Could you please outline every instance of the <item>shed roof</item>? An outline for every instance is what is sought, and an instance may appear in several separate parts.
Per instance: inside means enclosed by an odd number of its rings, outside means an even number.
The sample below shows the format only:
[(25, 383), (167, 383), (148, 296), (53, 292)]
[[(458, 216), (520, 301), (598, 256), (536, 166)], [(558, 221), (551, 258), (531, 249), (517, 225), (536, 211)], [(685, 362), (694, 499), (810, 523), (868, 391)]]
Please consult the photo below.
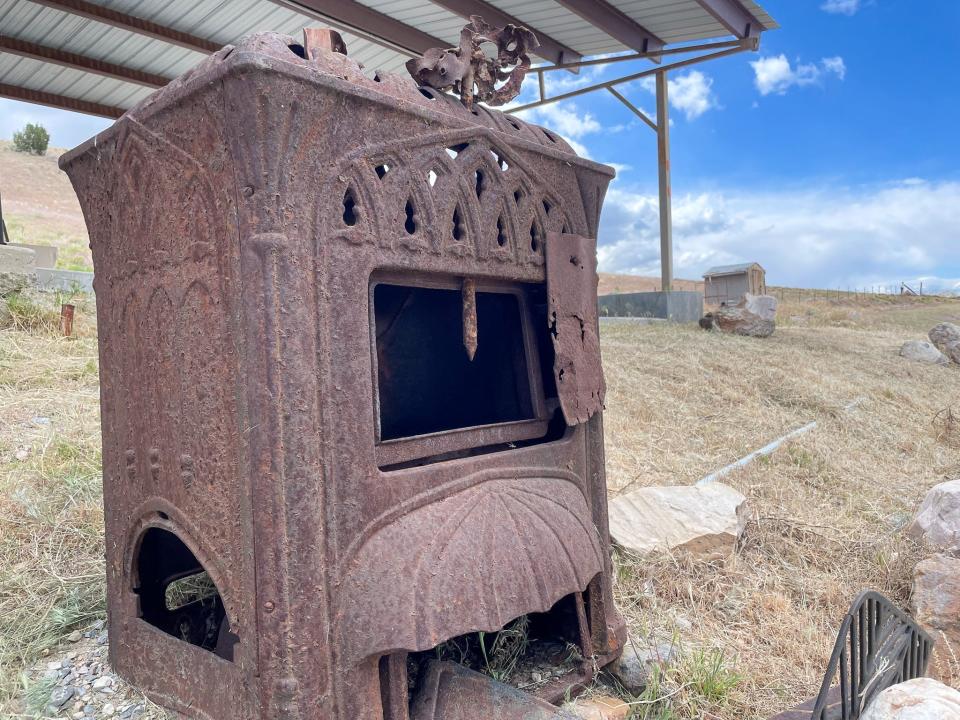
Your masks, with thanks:
[(96, 0), (0, 0), (0, 95), (115, 118), (167, 82), (197, 64), (205, 55), (254, 31), (270, 30), (296, 36), (304, 27), (321, 23), (341, 29), (351, 56), (371, 70), (401, 71), (406, 60), (430, 48), (455, 46), (466, 17), (477, 13), (496, 26), (513, 21), (530, 27), (541, 41), (540, 57), (549, 63), (571, 63), (585, 56), (626, 51), (653, 52), (673, 45), (724, 37), (746, 40), (778, 25), (754, 0), (235, 0)]
[(762, 266), (759, 263), (753, 262), (747, 263), (735, 264), (711, 267), (703, 275), (704, 278), (711, 277), (743, 273), (748, 271), (752, 268), (757, 267), (763, 270)]

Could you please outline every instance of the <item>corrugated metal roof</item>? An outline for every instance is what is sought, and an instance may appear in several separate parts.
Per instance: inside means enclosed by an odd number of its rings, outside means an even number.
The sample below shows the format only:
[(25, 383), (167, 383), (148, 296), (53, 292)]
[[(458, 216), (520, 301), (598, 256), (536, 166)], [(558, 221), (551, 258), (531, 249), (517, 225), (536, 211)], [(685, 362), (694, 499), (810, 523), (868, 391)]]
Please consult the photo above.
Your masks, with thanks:
[(735, 264), (711, 267), (703, 275), (704, 278), (711, 276), (717, 276), (735, 274), (747, 271), (755, 266), (762, 268), (759, 263), (753, 262), (747, 263)]
[[(174, 78), (202, 60), (204, 53), (27, 0), (0, 0), (0, 27), (3, 35), (167, 78)], [(298, 36), (304, 27), (319, 24), (315, 14), (270, 0), (94, 0), (97, 5), (223, 45), (255, 31), (270, 30)], [(150, 93), (149, 87), (19, 56), (0, 50), (0, 83), (127, 110)], [(630, 49), (554, 0), (487, 0), (490, 4), (584, 56), (619, 52)], [(726, 29), (695, 0), (609, 0), (615, 7), (654, 34), (671, 44), (730, 36)], [(466, 20), (435, 3), (424, 0), (356, 0), (360, 4), (454, 46)], [(351, 56), (371, 71), (403, 72), (403, 65), (409, 56), (392, 46), (388, 47), (347, 31), (343, 34)], [(775, 21), (752, 0), (740, 0), (767, 29), (776, 27)]]

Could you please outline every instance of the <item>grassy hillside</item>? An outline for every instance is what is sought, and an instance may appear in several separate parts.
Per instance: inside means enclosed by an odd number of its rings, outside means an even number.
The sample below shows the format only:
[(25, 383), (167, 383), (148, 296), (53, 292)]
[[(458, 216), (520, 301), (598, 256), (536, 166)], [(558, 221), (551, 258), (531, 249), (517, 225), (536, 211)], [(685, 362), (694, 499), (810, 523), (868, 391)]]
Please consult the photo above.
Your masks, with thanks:
[(14, 151), (10, 142), (0, 140), (0, 191), (7, 228), (13, 242), (55, 246), (59, 248), (58, 268), (75, 270), (93, 270), (86, 230), (80, 207), (68, 177), (58, 169), (57, 160), (62, 150), (50, 149), (45, 157), (39, 157)]

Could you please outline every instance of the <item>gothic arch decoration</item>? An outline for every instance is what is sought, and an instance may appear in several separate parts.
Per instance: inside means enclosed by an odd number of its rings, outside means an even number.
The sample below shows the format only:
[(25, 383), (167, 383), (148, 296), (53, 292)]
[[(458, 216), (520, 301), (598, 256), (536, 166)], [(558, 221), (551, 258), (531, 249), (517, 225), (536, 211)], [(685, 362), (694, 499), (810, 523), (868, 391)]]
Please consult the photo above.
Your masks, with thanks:
[(378, 190), (381, 213), (387, 228), (386, 236), (393, 248), (402, 247), (415, 252), (421, 252), (436, 249), (436, 217), (434, 198), (416, 164), (405, 154), (388, 153), (372, 157), (370, 162), (378, 179)]
[[(154, 268), (169, 263), (177, 265), (185, 261), (201, 262), (215, 253), (220, 264), (225, 248), (226, 227), (219, 211), (207, 170), (198, 159), (160, 135), (149, 131), (134, 119), (125, 117), (115, 152), (117, 156), (111, 203), (114, 208), (112, 235), (133, 251), (123, 254), (136, 258), (127, 262), (123, 276), (135, 274), (141, 267)], [(184, 178), (188, 178), (188, 191), (182, 194), (180, 207), (174, 209), (154, 203), (143, 204), (140, 199), (145, 196), (162, 196), (163, 188), (175, 183), (182, 183)], [(202, 236), (207, 240), (186, 245), (187, 238), (197, 238), (200, 234), (194, 229), (198, 222), (205, 228)], [(119, 253), (121, 247), (108, 248), (107, 253)]]
[[(473, 129), (469, 131), (447, 131), (355, 150), (335, 164), (313, 224), (319, 237), (343, 240), (352, 244), (375, 243), (397, 249), (542, 265), (546, 233), (567, 227), (568, 232), (577, 232), (582, 223), (571, 220), (571, 210), (578, 216), (583, 214), (583, 208), (565, 208), (546, 183), (532, 178), (519, 155), (495, 132)], [(350, 223), (345, 221), (345, 198), (349, 198)], [(512, 191), (518, 191), (518, 201), (511, 198)]]
[(323, 194), (325, 201), (317, 213), (325, 222), (317, 222), (315, 227), (325, 227), (332, 237), (353, 245), (385, 243), (385, 237), (377, 177), (373, 167), (368, 164), (356, 164), (342, 169), (327, 186), (326, 190)]

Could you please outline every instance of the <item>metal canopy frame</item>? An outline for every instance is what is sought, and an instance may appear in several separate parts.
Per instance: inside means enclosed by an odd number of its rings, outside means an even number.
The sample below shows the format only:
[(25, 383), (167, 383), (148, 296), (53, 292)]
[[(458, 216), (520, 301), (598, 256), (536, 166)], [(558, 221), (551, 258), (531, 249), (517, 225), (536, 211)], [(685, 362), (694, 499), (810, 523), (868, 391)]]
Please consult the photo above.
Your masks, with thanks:
[[(536, 54), (549, 63), (531, 69), (538, 77), (540, 99), (506, 111), (515, 113), (601, 90), (610, 92), (657, 135), (662, 273), (662, 291), (670, 292), (673, 278), (668, 95), (667, 72), (683, 67), (759, 48), (760, 36), (767, 26), (776, 27), (775, 23), (765, 26), (750, 9), (759, 7), (746, 0), (694, 0), (697, 4), (735, 39), (668, 47), (668, 41), (646, 28), (607, 0), (556, 0), (559, 6), (635, 53), (585, 60), (578, 51), (536, 26), (542, 18), (533, 23), (521, 20), (486, 0), (430, 0), (444, 10), (465, 19), (478, 14), (494, 25), (524, 25), (536, 34), (541, 45)], [(415, 57), (434, 47), (448, 47), (451, 43), (356, 0), (268, 0), (272, 4), (314, 18), (403, 55)], [(27, 0), (28, 2), (203, 54), (217, 51), (222, 44), (87, 0)], [(160, 88), (172, 78), (6, 35), (0, 34), (0, 52), (149, 88)], [(545, 73), (562, 70), (577, 73), (582, 67), (647, 59), (657, 67), (550, 97), (546, 95)], [(0, 96), (102, 117), (119, 118), (126, 108), (0, 82)], [(616, 88), (620, 85), (650, 76), (656, 76), (657, 119), (648, 117)], [(664, 59), (676, 56), (691, 56), (664, 64)], [(698, 31), (692, 28), (688, 34), (695, 36)]]
[[(507, 109), (508, 114), (540, 107), (605, 89), (628, 108), (647, 126), (657, 134), (658, 180), (661, 269), (661, 292), (672, 293), (673, 274), (672, 218), (669, 126), (668, 75), (670, 71), (715, 59), (759, 49), (760, 37), (753, 29), (751, 21), (737, 14), (729, 20), (733, 23), (743, 23), (740, 37), (736, 40), (698, 44), (675, 48), (662, 49), (587, 61), (534, 67), (530, 70), (538, 76), (539, 100)], [(693, 56), (660, 66), (549, 97), (546, 94), (545, 73), (558, 70), (644, 59), (660, 62), (664, 56), (693, 54)], [(617, 90), (617, 86), (652, 76), (656, 79), (656, 120), (652, 119)], [(703, 6), (720, 7), (724, 5), (714, 0), (699, 0)], [(580, 0), (559, 0), (565, 4)]]

